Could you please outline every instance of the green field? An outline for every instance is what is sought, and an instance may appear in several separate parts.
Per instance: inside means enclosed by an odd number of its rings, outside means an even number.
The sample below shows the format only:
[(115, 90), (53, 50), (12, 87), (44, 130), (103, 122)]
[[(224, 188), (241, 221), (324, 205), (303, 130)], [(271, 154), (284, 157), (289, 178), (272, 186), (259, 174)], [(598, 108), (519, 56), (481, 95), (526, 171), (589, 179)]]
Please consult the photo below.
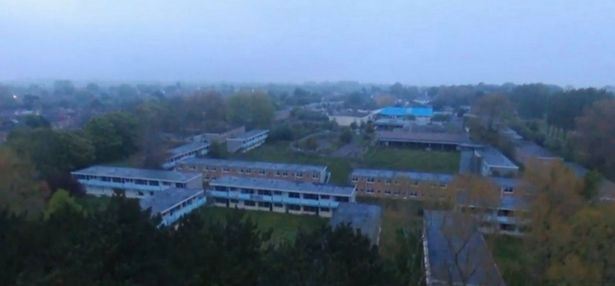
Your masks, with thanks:
[(239, 212), (249, 219), (256, 223), (260, 231), (272, 231), (270, 242), (276, 244), (285, 241), (293, 241), (299, 230), (310, 231), (318, 228), (327, 224), (328, 220), (315, 216), (307, 216), (276, 213), (260, 211), (247, 211), (227, 208), (213, 207), (205, 207), (198, 211), (204, 218), (216, 221), (223, 221), (229, 215), (234, 212)]
[(487, 241), (492, 244), (493, 254), (494, 258), (503, 277), (507, 284), (512, 286), (517, 285), (526, 285), (530, 282), (526, 273), (527, 261), (526, 253), (523, 248), (523, 242), (521, 239), (507, 236), (498, 236), (496, 237), (486, 237)]
[(459, 152), (431, 151), (412, 149), (373, 147), (365, 154), (361, 163), (362, 167), (395, 169), (402, 170), (410, 170), (426, 172), (432, 172), (453, 173), (458, 172), (460, 156)]

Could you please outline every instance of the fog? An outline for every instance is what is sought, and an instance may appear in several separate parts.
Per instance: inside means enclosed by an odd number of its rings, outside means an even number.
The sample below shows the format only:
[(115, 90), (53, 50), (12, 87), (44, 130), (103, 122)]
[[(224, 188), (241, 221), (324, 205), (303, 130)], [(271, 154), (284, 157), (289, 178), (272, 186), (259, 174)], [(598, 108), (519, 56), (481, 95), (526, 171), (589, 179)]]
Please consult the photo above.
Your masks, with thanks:
[(161, 80), (255, 82), (294, 82), (352, 80), (377, 83), (399, 82), (418, 85), (471, 83), (540, 82), (581, 86), (615, 84), (615, 1), (492, 1), (442, 1), (438, 0), (420, 1), (290, 1), (286, 0), (230, 1), (89, 0), (0, 0), (0, 80), (68, 79), (77, 80)]

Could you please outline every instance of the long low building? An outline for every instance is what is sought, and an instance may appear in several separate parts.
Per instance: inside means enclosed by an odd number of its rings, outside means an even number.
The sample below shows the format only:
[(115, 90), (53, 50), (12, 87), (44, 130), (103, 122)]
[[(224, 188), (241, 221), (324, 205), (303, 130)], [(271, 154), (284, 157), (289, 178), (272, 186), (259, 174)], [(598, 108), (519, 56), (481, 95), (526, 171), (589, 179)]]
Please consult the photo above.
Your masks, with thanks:
[(331, 174), (325, 165), (308, 165), (250, 161), (216, 159), (194, 158), (190, 158), (178, 163), (176, 169), (180, 171), (194, 171), (203, 173), (203, 179), (207, 181), (224, 176), (257, 177), (316, 183), (327, 183)]
[(415, 132), (400, 130), (393, 131), (376, 131), (376, 140), (380, 145), (402, 147), (412, 147), (429, 149), (448, 150), (471, 149), (479, 147), (480, 146), (471, 142), (467, 134), (463, 133), (426, 132)]
[(448, 186), (455, 176), (446, 174), (399, 171), (392, 170), (372, 169), (354, 169), (351, 175), (351, 181), (356, 188), (359, 194), (380, 197), (387, 196), (400, 198), (421, 200), (426, 199), (451, 199), (453, 194)]
[(482, 176), (510, 177), (513, 177), (517, 175), (519, 171), (519, 167), (514, 163), (507, 157), (498, 150), (492, 147), (486, 147), (482, 149), (478, 149), (474, 151), (474, 155), (479, 159), (480, 163), (480, 172)]
[(161, 217), (160, 226), (168, 226), (173, 224), (183, 217), (206, 203), (206, 198), (203, 189), (181, 189), (173, 188), (160, 192), (156, 192), (154, 195), (146, 197), (140, 200), (140, 207), (144, 210), (149, 210), (151, 215)]
[(214, 205), (224, 207), (285, 213), (317, 215), (323, 217), (331, 217), (333, 210), (338, 207), (341, 202), (355, 202), (355, 189), (351, 187), (344, 187), (329, 185), (308, 183), (274, 179), (226, 176), (210, 181), (207, 193), (213, 200)]
[(154, 195), (157, 192), (163, 191), (172, 188), (187, 188), (202, 189), (202, 174), (195, 172), (184, 172), (155, 170), (108, 166), (92, 166), (84, 169), (72, 172), (72, 176), (84, 187), (86, 193), (97, 196), (109, 196), (123, 194), (127, 197), (132, 198), (141, 198)]
[(258, 130), (253, 130), (243, 133), (235, 135), (226, 139), (227, 151), (231, 153), (240, 152), (247, 152), (264, 144), (268, 136), (269, 130), (261, 129), (256, 129)]
[(208, 142), (194, 142), (179, 146), (168, 151), (169, 156), (165, 162), (163, 163), (162, 167), (166, 169), (171, 169), (176, 166), (177, 163), (188, 158), (192, 158), (207, 155), (210, 145)]

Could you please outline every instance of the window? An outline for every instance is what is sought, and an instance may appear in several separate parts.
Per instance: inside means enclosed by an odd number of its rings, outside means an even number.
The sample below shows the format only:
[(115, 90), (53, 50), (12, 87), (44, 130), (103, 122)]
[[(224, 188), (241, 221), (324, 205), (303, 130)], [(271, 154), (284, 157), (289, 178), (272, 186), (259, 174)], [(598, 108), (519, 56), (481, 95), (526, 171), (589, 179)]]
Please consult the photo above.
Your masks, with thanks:
[(273, 194), (278, 196), (282, 195), (282, 192), (280, 191), (274, 191)]
[(303, 177), (303, 173), (301, 172), (297, 172), (296, 171), (295, 176), (301, 178)]
[(303, 197), (304, 199), (317, 200), (318, 200), (318, 195), (312, 194), (304, 194)]
[(375, 179), (372, 177), (368, 177), (367, 180), (369, 183), (373, 183)]
[(221, 204), (226, 204), (227, 202), (227, 200), (225, 199), (220, 198), (216, 198), (215, 201), (216, 203)]
[(330, 199), (330, 196), (328, 195), (321, 195), (320, 198), (323, 199)]
[(274, 203), (274, 207), (278, 208), (282, 208), (283, 206), (283, 204), (281, 203)]
[(253, 194), (254, 192), (254, 190), (250, 189), (241, 189), (241, 193), (246, 194)]
[(265, 170), (259, 170), (260, 175), (265, 175), (266, 171), (265, 173)]
[(144, 195), (143, 192), (139, 191), (138, 194), (139, 196), (143, 196)]
[(267, 208), (271, 207), (271, 203), (267, 202), (259, 202), (258, 205), (259, 207), (263, 207)]
[(290, 204), (289, 206), (288, 204), (288, 209), (291, 210), (297, 211), (301, 209), (302, 208), (298, 205), (296, 205)]
[(184, 183), (176, 183), (176, 187), (179, 188), (185, 188), (186, 186), (186, 184)]
[(231, 199), (230, 202), (234, 204), (237, 204), (239, 201), (236, 199)]
[(320, 209), (321, 212), (329, 212), (330, 210), (330, 208), (322, 207)]
[(298, 193), (288, 193), (288, 196), (291, 198), (300, 198), (300, 194)]
[(249, 201), (244, 201), (244, 205), (247, 206), (254, 206), (257, 204), (253, 201), (251, 201), (247, 200)]
[(309, 206), (305, 206), (303, 207), (304, 211), (313, 212), (317, 212), (318, 210), (318, 208), (317, 207)]
[(497, 212), (497, 216), (501, 216), (506, 217), (512, 216), (512, 214), (513, 212), (509, 210), (498, 210)]
[(354, 176), (352, 178), (352, 182), (357, 182), (358, 181), (358, 177)]
[(278, 176), (282, 175), (281, 174), (281, 172), (280, 171), (276, 171), (275, 175)]
[(513, 191), (514, 191), (512, 187), (504, 187), (503, 190), (503, 192), (508, 193), (513, 193)]
[(261, 195), (271, 195), (271, 191), (265, 190), (258, 190), (258, 194)]
[(226, 173), (230, 172), (230, 169), (228, 168), (223, 168), (223, 172)]
[(349, 198), (348, 197), (336, 196), (335, 199), (335, 201), (340, 202), (349, 202)]

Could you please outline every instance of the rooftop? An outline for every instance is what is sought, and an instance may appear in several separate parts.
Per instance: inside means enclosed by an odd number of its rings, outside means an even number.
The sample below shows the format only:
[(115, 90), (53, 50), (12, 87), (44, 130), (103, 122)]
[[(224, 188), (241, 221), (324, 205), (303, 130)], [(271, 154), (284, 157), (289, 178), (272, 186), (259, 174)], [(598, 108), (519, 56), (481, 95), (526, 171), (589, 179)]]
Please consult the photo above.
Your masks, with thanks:
[(354, 191), (354, 187), (346, 187), (323, 184), (317, 184), (301, 182), (296, 182), (278, 179), (260, 178), (244, 177), (228, 176), (224, 176), (213, 180), (208, 184), (211, 186), (230, 186), (240, 188), (255, 188), (271, 190), (304, 192), (323, 194), (343, 195), (350, 196)]
[(505, 285), (483, 237), (473, 224), (469, 225), (460, 222), (452, 212), (440, 211), (424, 211), (424, 246), (426, 251), (425, 256), (428, 285), (449, 285), (449, 281), (461, 285), (465, 279), (467, 285)]
[(518, 169), (518, 166), (514, 163), (497, 149), (492, 147), (486, 147), (482, 150), (478, 151), (483, 160), (483, 162), (490, 166), (498, 167), (503, 168), (514, 168)]
[(247, 132), (235, 135), (228, 139), (248, 139), (255, 136), (261, 135), (261, 134), (269, 132), (269, 130), (265, 129), (256, 129)]
[(409, 116), (424, 117), (428, 117), (433, 115), (433, 111), (432, 107), (426, 106), (417, 106), (413, 107), (384, 107), (377, 113), (386, 116)]
[(527, 141), (523, 141), (520, 146), (516, 148), (515, 152), (520, 151), (526, 154), (534, 157), (543, 158), (552, 158), (554, 159), (559, 158), (547, 149), (536, 144), (532, 142)]
[(97, 176), (117, 177), (126, 178), (151, 179), (163, 180), (168, 181), (185, 182), (203, 176), (199, 173), (193, 172), (183, 172), (169, 171), (144, 169), (108, 166), (99, 166), (93, 166), (72, 172), (74, 174)]
[(389, 170), (381, 169), (353, 169), (352, 176), (372, 177), (391, 178), (400, 177), (404, 177), (408, 178), (412, 180), (423, 181), (436, 181), (441, 182), (448, 183), (452, 181), (454, 177), (452, 174), (434, 173), (419, 172), (405, 171)]
[(455, 144), (459, 145), (466, 144), (472, 144), (468, 137), (465, 133), (456, 133), (434, 132), (419, 132), (397, 131), (378, 131), (376, 134), (378, 140), (383, 141), (394, 141), (409, 142), (432, 143), (436, 143)]
[(364, 204), (358, 203), (341, 203), (334, 212), (330, 222), (331, 226), (335, 227), (341, 224), (349, 224), (354, 228), (358, 229), (361, 233), (368, 237), (374, 244), (377, 244), (380, 232), (380, 227), (382, 211), (381, 207), (377, 205)]
[(179, 163), (181, 165), (206, 166), (241, 168), (252, 168), (268, 170), (284, 170), (296, 172), (319, 172), (326, 170), (327, 166), (321, 165), (308, 165), (296, 164), (278, 163), (258, 161), (249, 161), (231, 160), (217, 159), (195, 158), (188, 158)]
[(140, 205), (142, 210), (150, 209), (152, 215), (155, 215), (165, 211), (179, 203), (200, 193), (204, 193), (202, 189), (186, 189), (172, 188), (161, 192), (155, 192), (153, 196), (146, 197), (140, 200)]
[(177, 155), (197, 150), (205, 148), (209, 146), (209, 142), (194, 142), (176, 147), (168, 151), (173, 155)]

